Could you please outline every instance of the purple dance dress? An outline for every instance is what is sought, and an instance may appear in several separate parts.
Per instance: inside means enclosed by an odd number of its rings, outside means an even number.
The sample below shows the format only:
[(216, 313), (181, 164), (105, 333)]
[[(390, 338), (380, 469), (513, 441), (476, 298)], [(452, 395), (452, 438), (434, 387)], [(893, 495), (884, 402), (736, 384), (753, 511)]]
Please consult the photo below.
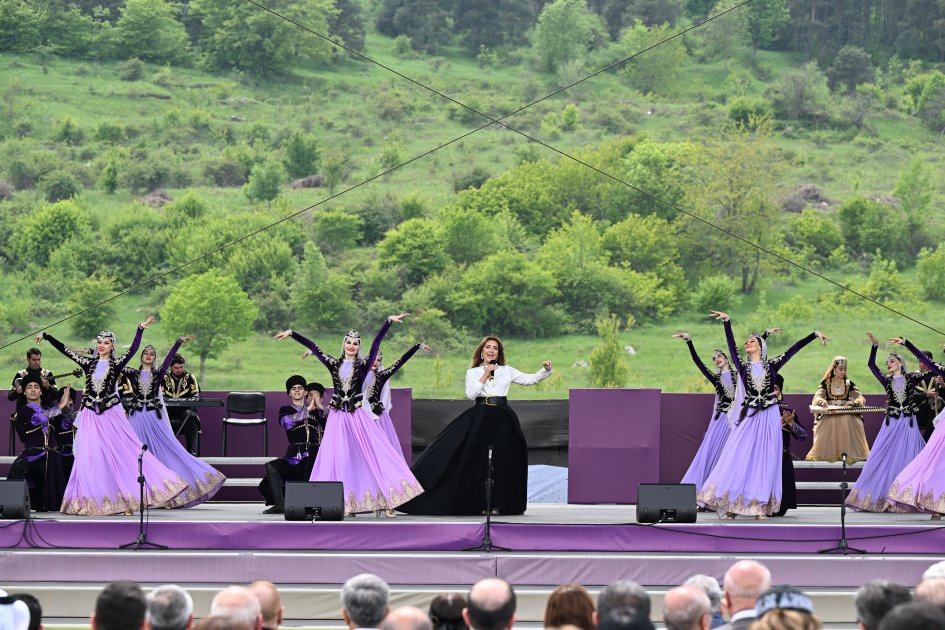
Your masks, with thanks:
[[(139, 510), (138, 460), (142, 445), (133, 431), (121, 406), (116, 386), (118, 376), (140, 344), (143, 329), (139, 326), (132, 345), (126, 353), (117, 358), (101, 359), (78, 354), (45, 332), (43, 337), (60, 352), (74, 361), (84, 370), (86, 381), (81, 403), (82, 407), (74, 423), (77, 429), (73, 447), (75, 461), (65, 492), (61, 509), (62, 513), (99, 516)], [(148, 507), (162, 507), (187, 489), (187, 484), (174, 472), (162, 464), (149, 452), (144, 452), (141, 466), (145, 477), (144, 500)]]
[(705, 480), (703, 488), (697, 495), (698, 501), (720, 514), (732, 514), (756, 516), (769, 516), (779, 511), (782, 497), (782, 459), (783, 441), (781, 427), (781, 412), (774, 389), (774, 381), (778, 371), (801, 349), (816, 338), (814, 332), (795, 343), (784, 354), (767, 360), (766, 344), (761, 335), (755, 335), (762, 348), (762, 361), (745, 364), (740, 358), (729, 319), (725, 320), (724, 326), (731, 359), (739, 373), (739, 385), (745, 392), (741, 406), (730, 411), (738, 417), (715, 466)]
[(352, 361), (343, 361), (325, 354), (314, 342), (293, 331), (292, 337), (313, 352), (328, 369), (334, 383), (325, 432), (310, 477), (310, 481), (342, 481), (344, 488), (346, 514), (352, 514), (392, 509), (422, 493), (422, 489), (407, 465), (399, 448), (395, 449), (363, 404), (363, 383), (366, 374), (374, 362), (382, 339), (391, 325), (388, 319), (374, 338), (367, 360), (359, 358)]
[(712, 373), (700, 359), (690, 338), (686, 342), (694, 362), (716, 391), (716, 395), (713, 413), (702, 441), (692, 462), (680, 483), (690, 483), (695, 485), (697, 493), (702, 490), (705, 480), (716, 464), (731, 431), (726, 416), (733, 402), (737, 383), (737, 372), (731, 366), (724, 372)]
[(390, 380), (395, 373), (421, 348), (421, 344), (415, 344), (399, 359), (386, 369), (382, 366), (376, 371), (369, 371), (366, 377), (364, 387), (364, 394), (380, 428), (397, 452), (402, 452), (402, 448), (391, 417), (389, 412), (392, 408), (390, 388)]
[(923, 376), (917, 373), (894, 376), (880, 372), (875, 363), (877, 346), (872, 346), (868, 364), (874, 375), (885, 388), (887, 396), (886, 418), (876, 438), (860, 475), (846, 501), (847, 505), (857, 511), (882, 512), (914, 512), (918, 509), (905, 501), (901, 503), (891, 503), (889, 499), (890, 488), (898, 476), (926, 445), (915, 418), (915, 404), (913, 400), (916, 384)]
[(128, 419), (138, 438), (161, 463), (175, 472), (188, 484), (188, 488), (167, 503), (165, 507), (178, 508), (192, 507), (211, 499), (224, 484), (226, 478), (223, 474), (189, 453), (174, 435), (164, 407), (161, 386), (170, 363), (182, 343), (178, 340), (167, 355), (160, 369), (155, 373), (150, 370), (124, 368), (123, 373), (133, 399)]

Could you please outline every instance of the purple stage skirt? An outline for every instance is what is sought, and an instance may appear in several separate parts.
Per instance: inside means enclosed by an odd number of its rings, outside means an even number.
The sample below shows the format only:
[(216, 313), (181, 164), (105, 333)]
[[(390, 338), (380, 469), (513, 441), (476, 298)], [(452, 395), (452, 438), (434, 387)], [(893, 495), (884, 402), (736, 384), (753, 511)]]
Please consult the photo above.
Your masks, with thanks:
[(858, 511), (881, 512), (913, 512), (917, 509), (906, 502), (900, 504), (890, 504), (888, 495), (890, 488), (897, 477), (922, 450), (925, 444), (915, 419), (909, 416), (889, 417), (889, 423), (883, 423), (860, 475), (846, 501), (847, 505)]
[[(92, 515), (100, 516), (139, 510), (138, 459), (142, 445), (134, 433), (122, 408), (117, 405), (99, 414), (86, 408), (80, 410), (75, 423), (78, 429), (74, 442), (74, 466), (66, 488), (61, 511), (67, 514)], [(177, 474), (160, 463), (149, 451), (143, 457), (143, 471), (145, 478), (145, 503), (151, 507), (162, 507), (187, 489), (187, 484)]]
[(892, 483), (888, 495), (889, 502), (899, 508), (911, 511), (923, 511), (937, 513), (945, 513), (945, 431), (935, 430), (926, 446), (901, 472)]
[(700, 503), (722, 515), (728, 513), (754, 516), (775, 514), (780, 508), (782, 490), (782, 456), (783, 444), (780, 407), (775, 405), (758, 411), (752, 416), (748, 416), (732, 429), (715, 466), (706, 478), (697, 496)]
[(702, 490), (704, 482), (714, 467), (720, 456), (731, 431), (725, 413), (721, 413), (717, 419), (713, 413), (701, 444), (689, 468), (680, 482), (695, 484), (697, 493)]
[(189, 486), (186, 490), (167, 503), (165, 507), (178, 508), (188, 508), (209, 500), (223, 485), (226, 478), (218, 471), (192, 455), (187, 451), (174, 435), (169, 422), (152, 410), (134, 410), (129, 415), (129, 421), (141, 443), (149, 445), (149, 452), (153, 454), (159, 462), (178, 474)]
[(422, 493), (422, 489), (406, 463), (399, 447), (395, 450), (369, 411), (359, 407), (353, 412), (344, 412), (333, 408), (329, 411), (326, 427), (310, 478), (311, 481), (342, 481), (344, 488), (346, 513), (370, 512), (394, 508)]
[(398, 453), (402, 453), (402, 449), (399, 440), (399, 438), (394, 427), (393, 422), (388, 411), (384, 409), (375, 421), (390, 443)]

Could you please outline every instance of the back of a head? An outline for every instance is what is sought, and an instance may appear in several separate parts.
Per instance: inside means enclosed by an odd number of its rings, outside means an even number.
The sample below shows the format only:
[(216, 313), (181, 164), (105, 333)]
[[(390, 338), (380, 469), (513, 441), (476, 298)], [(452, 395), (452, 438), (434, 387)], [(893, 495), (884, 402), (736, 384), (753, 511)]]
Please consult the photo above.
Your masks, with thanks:
[(721, 608), (722, 594), (722, 590), (716, 578), (703, 574), (695, 574), (683, 583), (684, 586), (695, 586), (700, 588), (707, 596), (710, 602), (710, 609), (713, 614), (719, 613)]
[(854, 602), (858, 621), (868, 630), (877, 630), (880, 622), (888, 612), (898, 605), (911, 601), (911, 596), (908, 589), (903, 585), (885, 580), (875, 580), (860, 587), (856, 594)]
[(725, 574), (723, 584), (724, 591), (731, 600), (737, 600), (747, 605), (750, 600), (752, 604), (760, 595), (771, 588), (771, 575), (767, 567), (758, 562), (751, 560), (742, 560), (732, 565)]
[(941, 561), (930, 566), (923, 574), (922, 579), (926, 580), (934, 578), (945, 578), (945, 561)]
[(211, 616), (204, 619), (195, 626), (193, 630), (252, 630), (254, 626), (223, 617), (217, 617)]
[(266, 628), (276, 628), (281, 623), (282, 603), (280, 594), (277, 588), (272, 582), (264, 581), (256, 581), (249, 585), (249, 590), (258, 598), (261, 608), (261, 612), (263, 619), (263, 626)]
[(609, 611), (607, 615), (599, 618), (597, 630), (655, 630), (655, 627), (648, 617), (638, 610), (631, 608), (617, 608)]
[(429, 616), (435, 630), (465, 630), (467, 627), (462, 615), (463, 609), (467, 607), (467, 602), (464, 596), (454, 593), (441, 593), (432, 599), (429, 610)]
[(95, 624), (96, 630), (137, 630), (142, 627), (145, 621), (147, 606), (145, 595), (140, 586), (133, 582), (127, 581), (118, 581), (110, 584), (100, 593), (97, 599), (95, 609)]
[(257, 622), (261, 617), (261, 609), (259, 601), (249, 589), (241, 586), (231, 586), (224, 589), (215, 596), (211, 604), (210, 617), (221, 617), (237, 624), (245, 624), (252, 628), (256, 627)]
[(750, 626), (751, 630), (818, 630), (822, 628), (822, 624), (819, 619), (815, 615), (808, 613), (799, 611), (783, 609), (777, 609), (766, 613), (762, 618), (757, 620)]
[(389, 587), (386, 582), (374, 574), (360, 574), (350, 579), (343, 585), (341, 593), (341, 602), (351, 621), (356, 627), (367, 628), (378, 627), (387, 613), (389, 601)]
[(628, 580), (618, 580), (603, 588), (598, 596), (597, 612), (599, 621), (610, 615), (612, 611), (623, 609), (634, 609), (649, 619), (651, 612), (651, 603), (649, 595), (638, 583)]
[(566, 584), (558, 587), (552, 592), (547, 601), (545, 610), (544, 623), (545, 628), (560, 627), (568, 625), (577, 627), (583, 630), (593, 630), (595, 626), (594, 621), (594, 602), (585, 588), (576, 584)]
[(42, 624), (42, 608), (38, 599), (30, 593), (16, 593), (10, 595), (23, 602), (29, 610), (30, 616), (30, 622), (27, 630), (38, 630)]
[(147, 614), (150, 630), (185, 630), (190, 622), (193, 611), (193, 601), (191, 596), (181, 587), (174, 585), (166, 585), (154, 589), (147, 597), (148, 609)]
[(676, 588), (669, 591), (664, 598), (663, 620), (667, 630), (692, 630), (697, 629), (701, 620), (706, 616), (711, 614), (711, 605), (708, 597), (699, 587), (691, 585)]
[(938, 608), (929, 604), (914, 602), (897, 605), (883, 619), (878, 626), (878, 630), (940, 630), (945, 627), (945, 612)]
[(430, 619), (425, 612), (413, 606), (403, 606), (390, 612), (383, 621), (382, 630), (433, 630), (433, 626)]
[(508, 627), (514, 618), (517, 603), (515, 594), (510, 584), (500, 578), (489, 578), (480, 581), (473, 586), (468, 597), (467, 608), (470, 628), (474, 630), (501, 630)]
[(945, 612), (945, 578), (932, 578), (924, 580), (917, 586), (915, 598), (916, 601), (936, 606)]

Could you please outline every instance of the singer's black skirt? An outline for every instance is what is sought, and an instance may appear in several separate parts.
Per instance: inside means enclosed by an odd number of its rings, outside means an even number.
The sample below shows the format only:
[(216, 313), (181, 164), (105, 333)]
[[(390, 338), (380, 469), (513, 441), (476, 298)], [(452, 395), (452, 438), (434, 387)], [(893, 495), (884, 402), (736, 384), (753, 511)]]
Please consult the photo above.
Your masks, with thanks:
[(516, 515), (525, 513), (527, 497), (527, 447), (518, 417), (508, 405), (474, 405), (450, 423), (429, 445), (417, 459), (411, 470), (424, 490), (423, 494), (397, 508), (401, 512), (418, 515), (481, 515), (486, 509), (486, 481), (488, 473), (488, 448), (492, 445), (493, 479), (492, 506), (499, 514)]

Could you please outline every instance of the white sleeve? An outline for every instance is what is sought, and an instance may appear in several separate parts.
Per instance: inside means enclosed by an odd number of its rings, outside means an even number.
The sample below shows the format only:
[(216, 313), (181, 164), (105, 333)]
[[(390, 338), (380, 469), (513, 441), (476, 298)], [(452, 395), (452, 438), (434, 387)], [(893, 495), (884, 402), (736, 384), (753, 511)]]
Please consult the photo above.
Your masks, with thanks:
[(509, 366), (508, 369), (511, 376), (511, 382), (521, 385), (535, 385), (551, 375), (551, 371), (545, 370), (544, 368), (533, 374), (525, 374), (516, 369)]
[(473, 400), (482, 395), (483, 383), (479, 380), (482, 376), (478, 369), (472, 368), (467, 371), (466, 378), (466, 397), (471, 400)]

